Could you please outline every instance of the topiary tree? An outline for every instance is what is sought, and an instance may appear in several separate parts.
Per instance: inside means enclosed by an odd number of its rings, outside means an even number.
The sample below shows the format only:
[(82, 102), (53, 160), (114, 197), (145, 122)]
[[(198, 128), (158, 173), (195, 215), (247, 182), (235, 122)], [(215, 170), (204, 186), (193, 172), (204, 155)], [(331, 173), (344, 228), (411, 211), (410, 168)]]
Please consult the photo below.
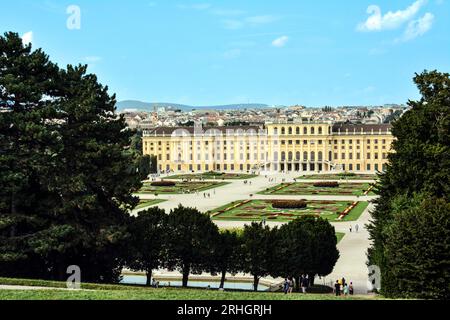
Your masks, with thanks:
[(277, 259), (275, 254), (277, 229), (271, 230), (268, 226), (264, 227), (261, 223), (253, 223), (250, 225), (246, 225), (243, 232), (242, 239), (241, 268), (243, 272), (251, 274), (254, 278), (254, 291), (257, 291), (260, 279), (271, 274)]
[(218, 236), (218, 228), (211, 220), (209, 216), (200, 212), (196, 209), (190, 208), (186, 208), (180, 205), (179, 207), (171, 211), (167, 221), (166, 236), (166, 249), (165, 266), (170, 270), (179, 270), (182, 274), (182, 286), (187, 288), (190, 273), (200, 274), (211, 269), (212, 262), (211, 258), (214, 252), (214, 242)]
[(165, 235), (168, 217), (164, 210), (154, 207), (147, 210), (139, 212), (137, 216), (131, 219), (129, 227), (130, 237), (128, 249), (127, 265), (131, 270), (138, 271), (145, 271), (147, 279), (146, 283), (149, 287), (151, 283), (152, 273), (153, 269), (157, 269), (164, 264), (165, 250)]
[(219, 288), (224, 288), (227, 273), (238, 273), (240, 266), (240, 258), (241, 254), (240, 249), (242, 240), (240, 236), (241, 232), (231, 230), (224, 230), (219, 233), (217, 238), (214, 243), (214, 251), (211, 257), (212, 262), (212, 269), (213, 273), (221, 273), (221, 280)]

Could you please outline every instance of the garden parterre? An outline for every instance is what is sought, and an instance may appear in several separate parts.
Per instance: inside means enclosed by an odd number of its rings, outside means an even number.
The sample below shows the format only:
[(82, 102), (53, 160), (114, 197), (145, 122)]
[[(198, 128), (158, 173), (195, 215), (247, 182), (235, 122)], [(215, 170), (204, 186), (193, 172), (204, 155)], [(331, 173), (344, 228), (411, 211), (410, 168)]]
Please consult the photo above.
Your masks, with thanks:
[[(368, 202), (359, 202), (355, 203), (351, 201), (333, 201), (325, 200), (307, 201), (307, 208), (299, 209), (280, 209), (274, 208), (272, 204), (275, 200), (244, 200), (242, 201), (236, 201), (224, 206), (209, 212), (213, 220), (244, 221), (260, 221), (264, 220), (278, 222), (288, 222), (296, 219), (302, 216), (312, 215), (324, 218), (332, 222), (347, 221), (356, 221), (368, 206)], [(355, 207), (349, 211), (348, 209), (353, 206)]]

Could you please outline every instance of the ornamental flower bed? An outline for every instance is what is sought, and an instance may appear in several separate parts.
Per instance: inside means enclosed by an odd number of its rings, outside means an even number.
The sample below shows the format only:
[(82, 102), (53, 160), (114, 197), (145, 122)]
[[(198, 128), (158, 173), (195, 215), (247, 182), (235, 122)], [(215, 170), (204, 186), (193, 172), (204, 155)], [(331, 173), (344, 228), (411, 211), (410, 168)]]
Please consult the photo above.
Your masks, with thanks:
[(276, 200), (272, 201), (272, 207), (278, 209), (303, 209), (307, 207), (307, 202), (304, 200)]
[(158, 182), (153, 182), (152, 181), (151, 186), (158, 187), (172, 187), (176, 186), (176, 183), (172, 181), (156, 181)]
[(314, 183), (314, 185), (312, 186), (319, 188), (337, 188), (339, 187), (339, 183), (335, 181), (331, 182), (320, 182)]

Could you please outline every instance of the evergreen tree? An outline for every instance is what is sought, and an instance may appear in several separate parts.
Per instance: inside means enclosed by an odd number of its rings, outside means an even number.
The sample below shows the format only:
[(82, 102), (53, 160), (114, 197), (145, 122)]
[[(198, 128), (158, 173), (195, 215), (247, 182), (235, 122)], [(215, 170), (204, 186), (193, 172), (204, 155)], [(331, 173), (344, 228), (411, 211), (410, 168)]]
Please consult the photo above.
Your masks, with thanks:
[(81, 266), (83, 281), (118, 281), (123, 262), (123, 244), (127, 238), (128, 210), (134, 208), (138, 200), (132, 196), (132, 190), (138, 189), (141, 184), (135, 168), (129, 165), (135, 159), (124, 151), (130, 144), (131, 132), (127, 130), (124, 119), (115, 114), (115, 97), (108, 94), (108, 88), (99, 84), (95, 75), (86, 73), (87, 66), (67, 66), (66, 70), (60, 69), (40, 50), (32, 51), (30, 45), (24, 47), (19, 36), (13, 32), (0, 37), (0, 104), (5, 111), (0, 114), (0, 177), (3, 188), (0, 193), (0, 274), (7, 275), (65, 280), (68, 265)]
[[(372, 221), (369, 227), (373, 245), (369, 250), (369, 263), (381, 267), (381, 285), (382, 293), (388, 296), (396, 296), (402, 291), (398, 286), (397, 275), (387, 266), (391, 263), (385, 253), (385, 249), (388, 242), (386, 231), (393, 222), (398, 211), (394, 206), (395, 200), (398, 196), (412, 197), (417, 193), (425, 193), (430, 197), (441, 198), (448, 203), (450, 191), (450, 75), (446, 73), (440, 73), (436, 71), (425, 72), (413, 78), (423, 97), (418, 101), (409, 101), (408, 105), (411, 107), (401, 118), (394, 122), (392, 132), (396, 139), (393, 144), (393, 151), (389, 156), (389, 161), (385, 173), (381, 174), (376, 190), (380, 197), (375, 201), (376, 209), (372, 214)], [(431, 242), (421, 250), (431, 250), (433, 245)], [(448, 243), (449, 239), (440, 239)], [(431, 218), (429, 223), (434, 223)]]
[(394, 201), (393, 220), (386, 230), (386, 244), (384, 252), (386, 259), (386, 266), (389, 270), (391, 275), (391, 287), (389, 294), (396, 297), (427, 299), (450, 299), (450, 204), (441, 198), (434, 198), (420, 193), (412, 199), (404, 196), (399, 197)]

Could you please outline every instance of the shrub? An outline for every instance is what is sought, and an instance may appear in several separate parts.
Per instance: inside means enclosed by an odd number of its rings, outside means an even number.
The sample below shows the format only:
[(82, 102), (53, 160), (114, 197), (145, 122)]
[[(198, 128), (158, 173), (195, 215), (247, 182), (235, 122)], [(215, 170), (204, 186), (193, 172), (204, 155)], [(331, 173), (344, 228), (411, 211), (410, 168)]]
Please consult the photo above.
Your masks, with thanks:
[(335, 181), (333, 182), (320, 182), (314, 183), (314, 187), (320, 187), (331, 188), (335, 188), (339, 187), (339, 183)]
[(158, 182), (153, 182), (152, 181), (151, 186), (158, 187), (172, 187), (176, 185), (176, 183), (171, 181), (156, 181)]
[(303, 209), (307, 207), (307, 202), (304, 200), (274, 200), (276, 201), (272, 201), (272, 207), (278, 209)]

